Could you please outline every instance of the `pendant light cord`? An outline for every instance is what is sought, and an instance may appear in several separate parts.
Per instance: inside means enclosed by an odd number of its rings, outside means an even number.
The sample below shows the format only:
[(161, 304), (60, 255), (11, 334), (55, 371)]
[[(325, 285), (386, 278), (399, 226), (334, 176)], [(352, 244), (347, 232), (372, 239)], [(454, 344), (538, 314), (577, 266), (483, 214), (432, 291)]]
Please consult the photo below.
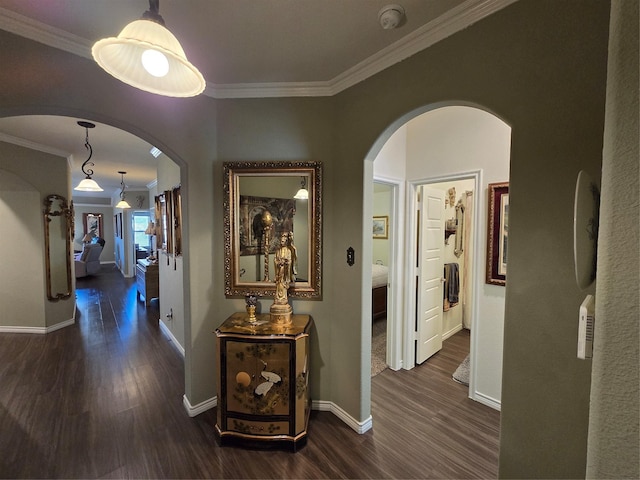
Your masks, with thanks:
[(85, 169), (86, 166), (94, 167), (94, 163), (90, 161), (92, 154), (92, 148), (89, 142), (88, 129), (85, 125), (86, 134), (85, 143), (85, 147), (89, 152), (89, 156), (84, 162), (81, 167), (82, 172), (86, 175), (86, 178), (90, 178), (95, 173), (91, 168)]
[(149, 10), (144, 12), (141, 19), (152, 21), (161, 25), (165, 26), (164, 20), (159, 13), (159, 0), (149, 0)]

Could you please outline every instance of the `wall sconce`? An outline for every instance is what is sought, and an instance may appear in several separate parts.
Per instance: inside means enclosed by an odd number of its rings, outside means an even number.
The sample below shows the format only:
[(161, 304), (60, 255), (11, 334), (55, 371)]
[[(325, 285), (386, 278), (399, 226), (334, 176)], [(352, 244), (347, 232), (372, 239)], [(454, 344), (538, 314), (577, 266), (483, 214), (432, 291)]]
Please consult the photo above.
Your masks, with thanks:
[(85, 121), (77, 121), (78, 125), (85, 128), (86, 133), (85, 142), (85, 147), (89, 152), (89, 157), (84, 162), (81, 167), (82, 172), (87, 176), (73, 189), (79, 191), (97, 192), (103, 190), (91, 177), (94, 173), (92, 169), (85, 169), (86, 166), (93, 167), (94, 163), (90, 161), (93, 151), (89, 142), (88, 129), (91, 128), (95, 128), (95, 124)]
[(303, 200), (307, 200), (308, 198), (308, 191), (306, 188), (306, 178), (302, 177), (301, 183), (301, 187), (294, 196), (295, 199)]
[(178, 40), (165, 26), (164, 20), (159, 13), (159, 0), (149, 0), (149, 10), (143, 13), (142, 18), (127, 24), (117, 37), (104, 38), (95, 43), (92, 49), (92, 55), (95, 61), (108, 73), (127, 84), (147, 92), (172, 97), (188, 97), (195, 96), (203, 92), (206, 86), (206, 81), (198, 69), (189, 62)]
[(125, 199), (125, 193), (124, 174), (126, 174), (126, 172), (122, 171), (118, 171), (118, 173), (120, 173), (122, 177), (121, 184), (120, 201), (115, 207), (115, 208), (126, 209), (131, 208), (131, 207)]

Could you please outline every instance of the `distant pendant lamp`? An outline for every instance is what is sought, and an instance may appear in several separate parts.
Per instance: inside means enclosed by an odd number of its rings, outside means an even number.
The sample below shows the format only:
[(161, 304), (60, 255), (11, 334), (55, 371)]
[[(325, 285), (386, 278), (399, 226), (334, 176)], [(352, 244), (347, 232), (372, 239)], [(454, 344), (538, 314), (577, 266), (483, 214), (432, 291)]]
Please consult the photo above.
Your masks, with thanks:
[(301, 187), (294, 196), (295, 199), (303, 200), (307, 200), (308, 198), (308, 191), (306, 188), (306, 178), (302, 177), (301, 183)]
[(115, 208), (126, 209), (131, 208), (131, 207), (125, 199), (125, 190), (124, 177), (125, 171), (118, 171), (118, 173), (120, 173), (122, 177), (121, 184), (120, 201), (115, 207)]
[(164, 20), (159, 13), (159, 0), (149, 0), (149, 7), (140, 20), (133, 21), (126, 26), (117, 37), (111, 37), (100, 40), (93, 45), (92, 52), (93, 58), (104, 70), (116, 78), (134, 87), (151, 93), (173, 97), (188, 97), (195, 96), (203, 92), (206, 86), (205, 79), (196, 67), (189, 62), (178, 40), (165, 26)]
[(89, 152), (89, 156), (81, 166), (81, 170), (87, 176), (73, 189), (79, 191), (95, 192), (104, 191), (91, 177), (94, 173), (91, 168), (85, 169), (86, 166), (93, 167), (94, 163), (90, 161), (92, 154), (92, 148), (89, 142), (88, 129), (91, 128), (96, 128), (94, 123), (83, 121), (77, 121), (78, 125), (85, 128), (86, 134), (85, 143), (85, 147)]

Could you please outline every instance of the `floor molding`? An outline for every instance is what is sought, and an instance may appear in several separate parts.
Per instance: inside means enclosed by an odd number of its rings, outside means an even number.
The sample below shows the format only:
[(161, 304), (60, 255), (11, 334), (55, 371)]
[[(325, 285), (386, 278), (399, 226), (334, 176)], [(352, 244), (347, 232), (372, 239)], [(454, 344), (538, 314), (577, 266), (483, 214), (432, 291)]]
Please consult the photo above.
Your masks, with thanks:
[[(321, 411), (328, 411), (332, 413), (359, 434), (363, 434), (372, 428), (373, 421), (371, 415), (363, 422), (359, 422), (340, 407), (332, 402), (324, 401), (312, 401), (312, 410)], [(194, 417), (208, 410), (217, 406), (217, 396), (206, 400), (196, 405), (192, 405), (185, 394), (183, 397), (183, 404), (187, 413), (190, 417)]]
[(184, 347), (180, 344), (171, 331), (164, 323), (161, 319), (158, 321), (160, 328), (164, 334), (168, 337), (172, 344), (181, 355), (184, 359), (185, 355), (185, 351)]
[(476, 391), (468, 397), (477, 402), (492, 408), (498, 411), (501, 411), (501, 402), (498, 400), (485, 395)]
[(52, 332), (69, 326), (75, 324), (75, 319), (73, 318), (48, 327), (36, 327), (14, 326), (0, 326), (0, 333), (15, 333), (38, 334), (47, 334)]
[(187, 412), (190, 417), (194, 417), (208, 410), (217, 406), (217, 396), (206, 400), (194, 406), (190, 402), (186, 395), (183, 395), (183, 404)]

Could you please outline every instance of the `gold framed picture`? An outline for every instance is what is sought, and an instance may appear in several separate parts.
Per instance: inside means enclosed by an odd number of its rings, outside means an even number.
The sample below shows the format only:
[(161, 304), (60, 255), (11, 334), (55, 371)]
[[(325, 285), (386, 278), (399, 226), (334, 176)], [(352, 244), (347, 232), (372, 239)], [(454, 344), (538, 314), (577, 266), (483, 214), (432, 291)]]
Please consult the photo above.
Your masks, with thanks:
[(373, 228), (372, 230), (374, 239), (388, 239), (388, 230), (389, 216), (373, 216)]

